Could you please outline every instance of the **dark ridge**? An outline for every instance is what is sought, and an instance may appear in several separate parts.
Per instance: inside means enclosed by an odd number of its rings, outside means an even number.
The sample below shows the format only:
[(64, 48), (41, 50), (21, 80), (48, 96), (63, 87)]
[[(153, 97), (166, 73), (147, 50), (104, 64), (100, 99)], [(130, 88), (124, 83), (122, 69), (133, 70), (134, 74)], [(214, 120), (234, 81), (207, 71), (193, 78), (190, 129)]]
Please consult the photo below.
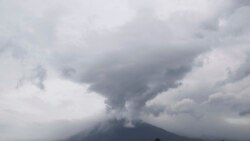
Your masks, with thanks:
[(111, 120), (107, 122), (99, 125), (94, 128), (89, 132), (88, 133), (82, 132), (84, 133), (79, 133), (73, 136), (66, 140), (64, 141), (152, 141), (156, 140), (165, 141), (204, 141), (200, 139), (193, 139), (185, 137), (180, 136), (173, 133), (171, 133), (162, 129), (146, 123), (139, 121), (134, 122), (135, 127), (125, 127), (125, 120)]

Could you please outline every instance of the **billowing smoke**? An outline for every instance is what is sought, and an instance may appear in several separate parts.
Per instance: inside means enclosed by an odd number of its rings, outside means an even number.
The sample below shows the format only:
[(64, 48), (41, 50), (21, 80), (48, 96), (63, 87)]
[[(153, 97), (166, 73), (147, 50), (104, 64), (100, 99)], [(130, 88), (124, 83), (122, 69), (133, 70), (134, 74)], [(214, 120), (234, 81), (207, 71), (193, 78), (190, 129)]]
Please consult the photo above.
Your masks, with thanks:
[(60, 54), (59, 60), (66, 60), (62, 68), (64, 75), (81, 83), (89, 84), (89, 89), (98, 93), (106, 97), (107, 98), (106, 102), (108, 111), (114, 111), (120, 113), (126, 113), (129, 118), (137, 117), (147, 101), (153, 98), (158, 94), (171, 88), (174, 88), (181, 84), (180, 81), (185, 75), (192, 68), (194, 59), (208, 47), (208, 43), (205, 44), (203, 38), (197, 37), (192, 30), (197, 27), (190, 27), (183, 31), (177, 30), (180, 28), (184, 28), (187, 26), (183, 23), (179, 23), (178, 19), (174, 19), (177, 25), (171, 24), (167, 21), (159, 20), (151, 10), (146, 10), (142, 13), (138, 12), (137, 16), (131, 21), (115, 30), (102, 32), (103, 33), (93, 33), (93, 36), (86, 39), (86, 45), (78, 53), (71, 56), (68, 54), (67, 59), (61, 59), (66, 54)]
[[(81, 120), (89, 124), (89, 119), (105, 121), (101, 118), (126, 118), (130, 120), (139, 119), (165, 129), (176, 133), (194, 137), (213, 137), (229, 140), (250, 140), (250, 86), (250, 0), (244, 0), (105, 0), (24, 0), (0, 0), (0, 79), (0, 141), (27, 140), (50, 138), (60, 132), (60, 138), (75, 127), (80, 129)], [(126, 122), (126, 126), (131, 127), (133, 122)], [(109, 112), (105, 114), (105, 107)]]

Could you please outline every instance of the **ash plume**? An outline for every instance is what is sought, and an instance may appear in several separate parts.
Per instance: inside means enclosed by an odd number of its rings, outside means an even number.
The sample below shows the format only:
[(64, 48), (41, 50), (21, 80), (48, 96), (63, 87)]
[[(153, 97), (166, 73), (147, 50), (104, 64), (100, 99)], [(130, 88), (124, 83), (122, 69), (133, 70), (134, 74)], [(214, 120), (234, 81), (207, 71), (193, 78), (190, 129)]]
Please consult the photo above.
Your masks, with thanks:
[[(87, 43), (79, 53), (68, 57), (73, 60), (68, 61), (67, 65), (61, 66), (61, 70), (65, 76), (80, 83), (84, 83), (89, 85), (89, 90), (96, 92), (107, 98), (106, 102), (108, 111), (113, 111), (116, 113), (125, 114), (126, 117), (133, 118), (138, 116), (143, 109), (147, 101), (153, 98), (158, 94), (171, 88), (174, 88), (181, 84), (180, 81), (192, 68), (194, 59), (201, 53), (205, 51), (209, 45), (208, 43), (205, 44), (203, 39), (194, 36), (190, 37), (189, 36), (194, 34), (191, 29), (190, 31), (175, 31), (172, 26), (177, 29), (185, 25), (179, 23), (176, 25), (172, 25), (167, 21), (159, 20), (152, 11), (147, 10), (142, 13), (139, 12), (133, 20), (113, 31), (109, 31), (102, 33), (97, 33), (86, 39)], [(189, 28), (192, 29), (198, 28), (194, 26)], [(60, 57), (65, 57), (62, 53)]]

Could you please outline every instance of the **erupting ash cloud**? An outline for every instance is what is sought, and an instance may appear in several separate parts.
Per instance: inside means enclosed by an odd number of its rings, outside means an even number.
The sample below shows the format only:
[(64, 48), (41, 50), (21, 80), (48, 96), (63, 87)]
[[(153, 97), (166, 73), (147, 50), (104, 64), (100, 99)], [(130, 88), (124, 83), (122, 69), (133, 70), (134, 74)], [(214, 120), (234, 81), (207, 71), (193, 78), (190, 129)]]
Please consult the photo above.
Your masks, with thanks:
[(60, 132), (60, 137), (70, 130), (78, 126), (81, 119), (90, 124), (89, 118), (99, 117), (93, 123), (102, 118), (125, 118), (129, 121), (140, 119), (146, 122), (176, 133), (194, 137), (213, 137), (231, 140), (249, 140), (250, 122), (250, 66), (250, 0), (244, 0), (122, 0), (52, 0), (28, 0), (20, 2), (19, 0), (0, 0), (0, 79), (0, 140), (8, 141), (19, 140), (29, 140), (46, 137), (51, 139), (57, 136), (55, 132)]
[[(190, 27), (190, 30), (186, 31), (179, 31), (178, 28), (183, 28), (184, 25), (177, 20), (175, 25), (171, 24), (167, 21), (159, 20), (150, 9), (142, 12), (144, 13), (139, 12), (133, 20), (114, 31), (105, 32), (100, 34), (96, 34), (87, 39), (86, 47), (84, 47), (89, 49), (84, 51), (79, 51), (81, 54), (74, 55), (78, 57), (67, 57), (69, 58), (73, 58), (67, 65), (61, 66), (64, 73), (64, 75), (81, 83), (89, 84), (89, 89), (98, 93), (106, 97), (107, 98), (106, 102), (108, 111), (115, 111), (116, 115), (118, 113), (127, 114), (124, 116), (131, 118), (137, 117), (147, 101), (153, 98), (158, 94), (171, 88), (179, 87), (177, 86), (181, 83), (179, 82), (192, 67), (194, 59), (208, 47), (208, 43), (205, 44), (203, 39), (195, 36), (191, 30), (198, 27)], [(63, 53), (60, 57), (64, 57)]]

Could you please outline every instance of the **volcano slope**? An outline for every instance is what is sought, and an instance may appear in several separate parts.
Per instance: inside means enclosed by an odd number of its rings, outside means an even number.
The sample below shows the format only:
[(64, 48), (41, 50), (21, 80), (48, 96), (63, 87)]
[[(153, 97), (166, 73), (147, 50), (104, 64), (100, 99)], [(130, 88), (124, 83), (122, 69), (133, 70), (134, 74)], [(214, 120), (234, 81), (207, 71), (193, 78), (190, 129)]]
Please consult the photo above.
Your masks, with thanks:
[(64, 141), (153, 141), (157, 138), (159, 138), (163, 141), (202, 141), (204, 140), (198, 139), (193, 139), (177, 135), (173, 133), (166, 131), (165, 130), (149, 124), (144, 122), (138, 121), (133, 123), (134, 127), (129, 127), (123, 125), (127, 125), (126, 124), (125, 120), (111, 120), (107, 122), (100, 124), (96, 126), (90, 131), (86, 133), (87, 132), (82, 132), (72, 136)]

